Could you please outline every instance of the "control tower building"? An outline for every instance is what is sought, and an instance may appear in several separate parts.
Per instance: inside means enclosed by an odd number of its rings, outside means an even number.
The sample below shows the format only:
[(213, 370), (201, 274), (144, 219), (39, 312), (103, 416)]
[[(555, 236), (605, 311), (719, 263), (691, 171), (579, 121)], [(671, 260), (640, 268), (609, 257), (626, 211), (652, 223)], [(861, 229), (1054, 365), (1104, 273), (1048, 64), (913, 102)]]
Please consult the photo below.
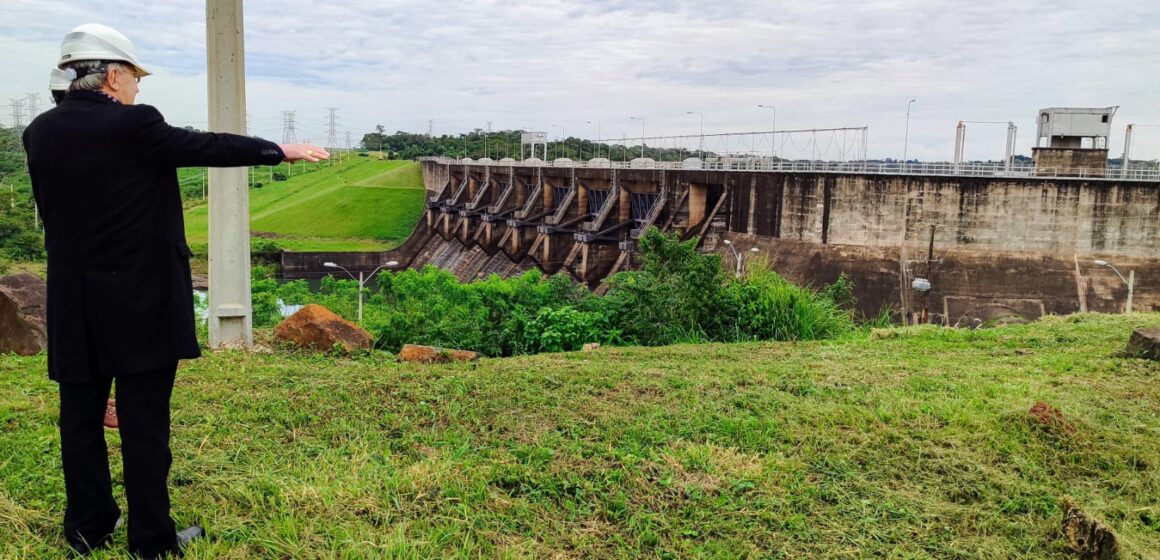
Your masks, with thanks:
[(1112, 119), (1119, 106), (1100, 108), (1057, 107), (1041, 109), (1038, 114), (1037, 138), (1036, 145), (1032, 150), (1036, 169), (1044, 172), (1053, 171), (1057, 173), (1082, 175), (1086, 172), (1103, 174), (1107, 166), (1109, 137)]

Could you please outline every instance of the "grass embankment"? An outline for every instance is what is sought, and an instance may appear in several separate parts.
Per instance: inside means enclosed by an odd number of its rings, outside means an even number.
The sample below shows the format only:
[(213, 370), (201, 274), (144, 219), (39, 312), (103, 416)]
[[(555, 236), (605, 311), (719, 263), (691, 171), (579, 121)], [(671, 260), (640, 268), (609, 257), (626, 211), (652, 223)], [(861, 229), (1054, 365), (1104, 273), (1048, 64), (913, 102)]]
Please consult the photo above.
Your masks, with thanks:
[[(213, 537), (192, 548), (187, 558), (858, 558), (1069, 558), (1059, 538), (1059, 497), (1069, 495), (1117, 531), (1129, 557), (1154, 557), (1160, 546), (1160, 364), (1118, 356), (1132, 327), (1160, 324), (1160, 314), (1126, 316), (1085, 315), (991, 330), (911, 329), (880, 339), (616, 349), (482, 361), (474, 365), (417, 366), (396, 364), (382, 353), (347, 360), (319, 356), (224, 353), (183, 364), (174, 398), (174, 514), (180, 523), (203, 522)], [(56, 388), (44, 378), (44, 358), (3, 357), (0, 368), (0, 557), (60, 558), (63, 496), (56, 433)], [(1038, 400), (1060, 408), (1068, 425), (1041, 425), (1027, 413)], [(121, 478), (116, 434), (111, 434), (115, 479)]]
[[(381, 161), (375, 158), (354, 157), (345, 162), (331, 166), (319, 165), (311, 172), (292, 175), (285, 181), (264, 182), (264, 187), (250, 190), (251, 231), (254, 236), (273, 238), (278, 245), (291, 250), (324, 250), (331, 251), (384, 250), (398, 245), (410, 234), (422, 211), (424, 191), (419, 163), (406, 161)], [(185, 214), (187, 237), (195, 250), (203, 252), (208, 236), (208, 207), (203, 205), (189, 208)], [(259, 172), (258, 178), (263, 181), (266, 177)]]

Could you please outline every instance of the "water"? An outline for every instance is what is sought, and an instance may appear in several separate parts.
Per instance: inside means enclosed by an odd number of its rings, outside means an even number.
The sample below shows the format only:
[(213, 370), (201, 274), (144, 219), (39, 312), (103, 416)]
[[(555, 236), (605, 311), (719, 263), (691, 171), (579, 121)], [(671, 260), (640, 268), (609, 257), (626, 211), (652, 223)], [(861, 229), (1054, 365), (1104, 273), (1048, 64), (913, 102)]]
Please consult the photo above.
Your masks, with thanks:
[[(208, 293), (202, 291), (194, 290), (193, 293), (195, 319), (204, 324), (208, 324)], [(282, 299), (278, 299), (277, 303), (279, 307), (280, 315), (284, 318), (289, 316), (301, 309), (304, 305), (295, 305), (285, 304)]]

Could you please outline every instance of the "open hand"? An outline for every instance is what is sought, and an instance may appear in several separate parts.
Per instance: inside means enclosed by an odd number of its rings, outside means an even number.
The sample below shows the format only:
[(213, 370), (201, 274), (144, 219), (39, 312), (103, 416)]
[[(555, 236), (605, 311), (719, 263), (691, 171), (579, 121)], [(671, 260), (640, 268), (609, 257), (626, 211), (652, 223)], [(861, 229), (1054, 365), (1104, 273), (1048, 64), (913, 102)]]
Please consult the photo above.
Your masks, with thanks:
[(323, 148), (317, 146), (306, 144), (278, 144), (284, 154), (284, 161), (291, 163), (303, 160), (310, 162), (317, 162), (321, 160), (329, 159), (330, 153)]

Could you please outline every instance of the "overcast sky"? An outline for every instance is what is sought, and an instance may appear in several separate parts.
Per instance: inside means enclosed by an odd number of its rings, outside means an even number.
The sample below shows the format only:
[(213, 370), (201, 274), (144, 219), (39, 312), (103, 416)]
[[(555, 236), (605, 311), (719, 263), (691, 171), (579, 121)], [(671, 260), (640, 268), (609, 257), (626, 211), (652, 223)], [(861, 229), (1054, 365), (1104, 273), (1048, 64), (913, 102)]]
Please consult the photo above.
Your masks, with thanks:
[[(357, 138), (380, 123), (389, 130), (425, 132), (430, 118), (438, 135), (485, 127), (539, 129), (556, 139), (562, 125), (568, 136), (596, 137), (598, 121), (604, 137), (640, 136), (642, 117), (647, 136), (696, 133), (703, 112), (705, 133), (770, 130), (773, 113), (756, 105), (776, 105), (777, 129), (868, 126), (870, 157), (902, 156), (907, 102), (912, 99), (908, 155), (925, 160), (950, 160), (957, 120), (1012, 121), (1018, 126), (1018, 153), (1031, 154), (1037, 109), (1050, 106), (1121, 107), (1112, 122), (1110, 149), (1115, 158), (1122, 152), (1125, 124), (1160, 124), (1160, 2), (1147, 0), (1078, 2), (1068, 0), (748, 1), (689, 2), (640, 0), (441, 3), (373, 0), (249, 0), (245, 11), (248, 108), (252, 134), (280, 141), (283, 110), (297, 111), (298, 138), (325, 141), (327, 107), (338, 107), (340, 130)], [(5, 17), (0, 23), (0, 123), (12, 124), (8, 99), (36, 91), (45, 110), (48, 69), (57, 62), (61, 36), (80, 23), (100, 22), (118, 29), (135, 41), (140, 61), (156, 74), (142, 81), (138, 102), (155, 105), (175, 124), (206, 127), (204, 2), (5, 0)], [(1000, 159), (1005, 145), (1005, 126), (968, 124), (967, 158)], [(1133, 140), (1133, 159), (1160, 159), (1160, 127), (1138, 129)], [(753, 140), (750, 150), (769, 150), (768, 138)], [(820, 136), (820, 147), (853, 140)], [(800, 135), (789, 139), (803, 150), (810, 138)], [(778, 148), (792, 155), (788, 142)]]

